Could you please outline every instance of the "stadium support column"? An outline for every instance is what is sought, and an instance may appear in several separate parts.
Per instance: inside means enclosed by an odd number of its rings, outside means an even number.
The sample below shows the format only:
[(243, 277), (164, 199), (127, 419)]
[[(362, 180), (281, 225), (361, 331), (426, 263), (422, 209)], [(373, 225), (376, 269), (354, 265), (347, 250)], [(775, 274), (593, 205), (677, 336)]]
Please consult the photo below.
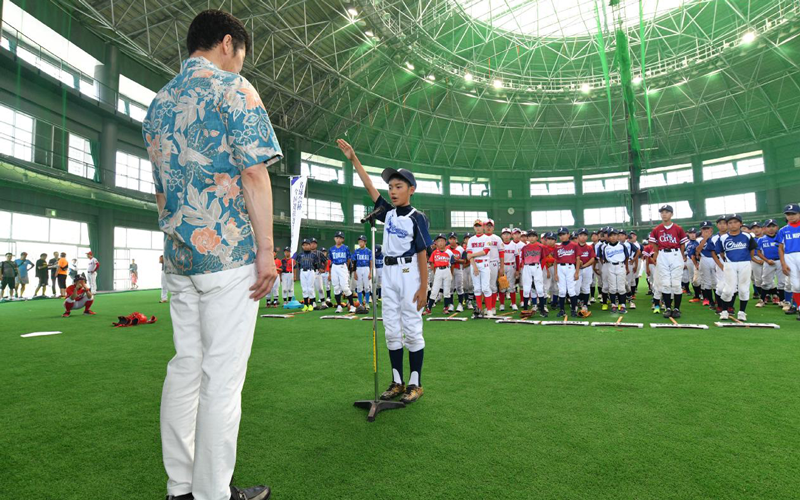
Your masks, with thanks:
[(575, 176), (575, 193), (573, 209), (574, 209), (573, 216), (575, 223), (575, 227), (579, 228), (585, 226), (584, 214), (583, 179), (582, 173)]
[(98, 273), (98, 289), (102, 291), (108, 291), (113, 290), (114, 267), (114, 213), (112, 209), (102, 208), (99, 213), (97, 226), (97, 236), (95, 240), (98, 242), (97, 248), (92, 249), (101, 265), (100, 271)]
[(757, 209), (760, 211), (766, 210), (769, 214), (778, 213), (782, 210), (783, 206), (780, 199), (780, 187), (777, 172), (777, 160), (774, 147), (770, 144), (769, 146), (763, 148), (763, 155), (766, 178), (766, 186), (765, 199), (761, 200)]
[[(119, 84), (119, 50), (115, 44), (107, 44), (105, 50), (105, 58), (103, 66), (99, 66), (95, 76), (101, 84), (100, 93), (100, 101), (116, 110), (117, 104)], [(114, 187), (115, 183), (116, 159), (118, 132), (118, 126), (116, 120), (112, 117), (105, 117), (103, 121), (100, 139), (100, 157), (101, 181), (104, 186)]]
[(707, 217), (704, 200), (704, 188), (702, 180), (703, 171), (702, 160), (697, 156), (693, 156), (691, 160), (693, 179), (693, 194), (691, 202), (691, 206), (693, 210), (693, 219), (700, 221), (704, 220)]
[(361, 222), (354, 219), (354, 207), (353, 209), (354, 200), (353, 193), (354, 189), (353, 184), (354, 168), (350, 162), (346, 160), (343, 163), (344, 184), (342, 186), (342, 206), (345, 225), (355, 225)]

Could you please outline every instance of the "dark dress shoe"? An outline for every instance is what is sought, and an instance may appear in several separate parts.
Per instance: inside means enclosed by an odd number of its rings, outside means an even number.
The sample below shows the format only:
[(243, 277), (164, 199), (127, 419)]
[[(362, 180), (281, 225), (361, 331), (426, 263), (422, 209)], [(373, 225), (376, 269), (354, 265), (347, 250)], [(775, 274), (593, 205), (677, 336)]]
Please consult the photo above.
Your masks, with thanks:
[(194, 500), (192, 493), (189, 493), (185, 494), (176, 496), (172, 495), (167, 495), (166, 500)]

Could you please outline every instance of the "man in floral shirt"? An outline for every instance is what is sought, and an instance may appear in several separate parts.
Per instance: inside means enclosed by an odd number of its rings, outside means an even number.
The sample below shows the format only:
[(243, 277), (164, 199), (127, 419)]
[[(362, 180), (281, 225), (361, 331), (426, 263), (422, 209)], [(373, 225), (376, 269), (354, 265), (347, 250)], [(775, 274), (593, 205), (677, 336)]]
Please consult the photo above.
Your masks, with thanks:
[(188, 28), (187, 43), (189, 58), (183, 62), (180, 73), (157, 94), (143, 123), (143, 134), (153, 169), (160, 228), (165, 234), (164, 258), (167, 286), (172, 295), (170, 304), (176, 354), (169, 363), (161, 401), (161, 427), (163, 458), (168, 477), (168, 499), (227, 500), (264, 500), (271, 493), (265, 485), (243, 490), (229, 486), (234, 467), (241, 410), (241, 396), (260, 299), (271, 289), (277, 275), (273, 257), (272, 202), (270, 179), (266, 167), (280, 160), (282, 153), (259, 93), (239, 74), (252, 42), (241, 21), (222, 11), (210, 10), (199, 13)]

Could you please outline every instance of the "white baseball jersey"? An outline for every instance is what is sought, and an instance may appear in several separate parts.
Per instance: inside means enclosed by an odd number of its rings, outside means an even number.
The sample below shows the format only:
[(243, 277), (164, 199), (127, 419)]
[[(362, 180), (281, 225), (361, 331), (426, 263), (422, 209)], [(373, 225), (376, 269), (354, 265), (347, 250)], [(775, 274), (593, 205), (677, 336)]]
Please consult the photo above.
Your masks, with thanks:
[(499, 252), (504, 250), (504, 244), (502, 240), (499, 236), (493, 234), (489, 236), (484, 235), (484, 246), (489, 249), (488, 260), (491, 262), (500, 263), (500, 256)]
[(504, 244), (504, 265), (516, 265), (517, 259), (521, 250), (521, 246), (511, 240), (508, 244)]
[(94, 257), (92, 257), (89, 261), (88, 265), (87, 266), (87, 271), (91, 273), (96, 271), (99, 266), (99, 261)]
[[(485, 244), (488, 241), (485, 235), (476, 235), (469, 238), (467, 245), (467, 253), (472, 254), (480, 252), (484, 250)], [(476, 263), (488, 262), (488, 256), (482, 256), (474, 259)]]
[[(454, 259), (459, 260), (463, 258), (462, 256), (464, 252), (463, 248), (461, 246), (457, 246), (455, 249), (449, 246), (445, 248), (445, 252), (452, 256)], [(453, 267), (455, 267), (459, 264), (454, 264)]]

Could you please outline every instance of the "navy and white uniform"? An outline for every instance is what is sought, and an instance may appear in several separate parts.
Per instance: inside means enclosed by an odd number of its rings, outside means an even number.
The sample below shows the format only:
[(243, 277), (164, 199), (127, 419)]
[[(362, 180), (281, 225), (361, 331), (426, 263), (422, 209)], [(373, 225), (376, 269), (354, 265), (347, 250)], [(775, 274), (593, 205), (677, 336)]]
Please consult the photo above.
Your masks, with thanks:
[(630, 257), (630, 253), (628, 247), (623, 243), (618, 242), (613, 244), (606, 244), (603, 249), (604, 259), (607, 264), (608, 293), (615, 294), (624, 294), (627, 290), (627, 280), (626, 263)]
[(776, 289), (776, 277), (777, 279), (777, 290), (785, 290), (785, 277), (780, 264), (777, 234), (771, 237), (767, 234), (757, 240), (758, 250), (764, 259), (772, 261), (773, 265), (766, 262), (762, 265), (761, 286), (767, 291)]
[(314, 282), (316, 274), (319, 268), (319, 257), (317, 253), (309, 250), (296, 253), (294, 257), (295, 261), (300, 269), (300, 279), (303, 298), (314, 298)]
[(353, 258), (356, 263), (356, 290), (358, 293), (371, 292), (370, 268), (372, 259), (372, 254), (370, 249), (366, 247), (362, 248), (358, 247), (353, 253)]
[[(712, 252), (714, 248), (714, 237), (710, 236), (708, 241), (703, 247), (699, 255), (700, 269), (700, 285), (703, 290), (715, 290), (717, 286), (717, 266), (713, 259)], [(703, 237), (698, 237), (697, 241), (702, 245)]]
[(790, 273), (788, 283), (791, 287), (791, 293), (800, 293), (800, 224), (793, 226), (790, 224), (781, 228), (777, 234), (778, 243), (784, 247), (784, 259), (787, 265), (790, 269)]
[(626, 276), (627, 280), (626, 286), (629, 292), (632, 290), (639, 278), (639, 274), (638, 255), (641, 249), (641, 245), (637, 242), (626, 242), (628, 246), (629, 256), (628, 260), (629, 268)]
[(608, 273), (610, 267), (604, 257), (605, 249), (610, 243), (602, 240), (598, 242), (596, 250), (596, 255), (599, 261), (600, 274), (598, 280), (598, 285), (601, 289), (602, 293), (609, 293), (609, 277)]
[(727, 259), (724, 265), (724, 285), (721, 296), (724, 301), (728, 302), (732, 300), (734, 293), (738, 292), (740, 301), (749, 300), (751, 291), (751, 279), (752, 269), (750, 263), (757, 244), (749, 233), (740, 233), (736, 235), (725, 234), (719, 240), (718, 246)]
[(384, 256), (382, 252), (376, 251), (375, 259), (376, 285), (380, 289), (382, 285), (382, 278), (384, 263)]
[[(725, 259), (724, 255), (721, 250), (720, 243), (720, 239), (725, 234), (717, 234), (712, 236), (710, 241), (707, 246), (711, 244), (711, 250), (717, 254), (718, 258), (724, 265)], [(714, 269), (715, 277), (715, 293), (721, 296), (725, 280), (724, 270), (715, 265)]]
[(694, 284), (696, 283), (696, 276), (699, 281), (699, 276), (697, 276), (696, 269), (692, 258), (695, 254), (696, 250), (699, 245), (698, 239), (692, 240), (690, 239), (685, 246), (685, 254), (687, 259), (685, 262), (682, 280), (683, 284), (688, 282)]
[(420, 286), (420, 277), (416, 254), (424, 251), (433, 243), (429, 234), (429, 222), (426, 217), (411, 206), (394, 208), (380, 196), (375, 203), (376, 208), (381, 207), (385, 210), (377, 218), (385, 224), (382, 247), (384, 256), (384, 264), (382, 294), (382, 316), (388, 350), (397, 350), (406, 347), (409, 352), (416, 352), (424, 348), (423, 325), (421, 313), (414, 301), (414, 297)]
[(347, 245), (329, 247), (328, 254), (331, 263), (331, 283), (335, 295), (344, 294), (345, 297), (349, 297), (353, 294), (350, 286), (349, 279), (348, 265), (350, 258), (350, 251)]

